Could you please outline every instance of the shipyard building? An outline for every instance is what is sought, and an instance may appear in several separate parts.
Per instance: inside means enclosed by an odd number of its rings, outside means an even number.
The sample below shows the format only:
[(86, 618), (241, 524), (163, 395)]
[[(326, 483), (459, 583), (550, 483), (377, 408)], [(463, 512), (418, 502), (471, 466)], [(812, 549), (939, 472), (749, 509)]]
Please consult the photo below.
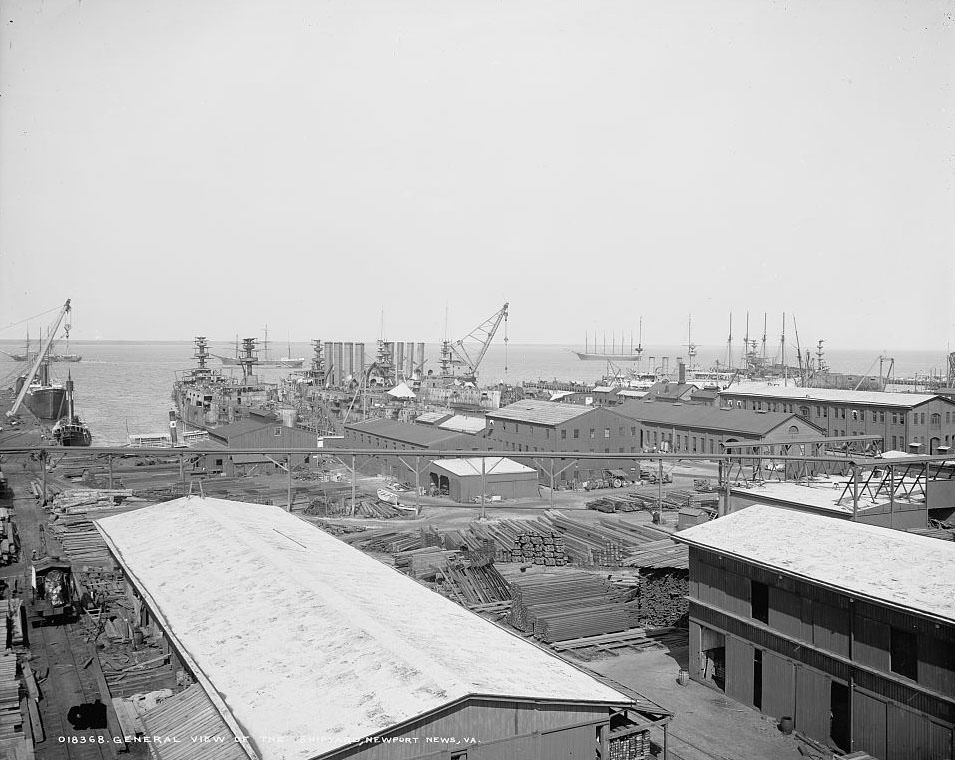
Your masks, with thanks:
[(942, 453), (955, 444), (955, 401), (939, 395), (931, 394), (844, 390), (760, 384), (742, 384), (720, 391), (720, 406), (751, 410), (796, 413), (823, 429), (828, 436), (882, 435), (886, 449), (928, 454)]
[(926, 538), (894, 530), (768, 506), (758, 505), (678, 533), (676, 538), (690, 546), (689, 670), (693, 679), (795, 727), (800, 732), (846, 752), (863, 750), (882, 760), (939, 760), (952, 757), (955, 705), (955, 543)]
[[(646, 728), (628, 717), (635, 700), (279, 508), (198, 497), (188, 497), (96, 521), (115, 561), (122, 567), (141, 623), (163, 635), (180, 663), (199, 681), (190, 694), (216, 734), (235, 738), (226, 757), (268, 760), (315, 760), (329, 758), (408, 760), (484, 760), (630, 757), (627, 737)], [(234, 589), (243, 589), (242, 605), (235, 605)]]

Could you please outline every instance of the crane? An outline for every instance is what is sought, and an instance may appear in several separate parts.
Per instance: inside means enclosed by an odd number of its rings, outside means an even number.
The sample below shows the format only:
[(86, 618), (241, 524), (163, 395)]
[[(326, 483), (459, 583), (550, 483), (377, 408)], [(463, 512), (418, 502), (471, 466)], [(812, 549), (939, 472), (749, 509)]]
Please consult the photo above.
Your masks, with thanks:
[(41, 365), (46, 358), (58, 330), (64, 318), (71, 310), (71, 300), (67, 299), (58, 316), (55, 323), (42, 344), (27, 374), (11, 409), (6, 413), (7, 417), (15, 417), (28, 391), (29, 387)]
[[(478, 370), (494, 337), (503, 321), (505, 325), (505, 334), (504, 338), (505, 348), (508, 341), (506, 326), (509, 304), (505, 303), (502, 308), (479, 325), (463, 338), (448, 344), (447, 348), (454, 354), (460, 364), (466, 368), (466, 375), (462, 378), (475, 383)], [(465, 341), (477, 341), (481, 346), (473, 357), (465, 345)]]

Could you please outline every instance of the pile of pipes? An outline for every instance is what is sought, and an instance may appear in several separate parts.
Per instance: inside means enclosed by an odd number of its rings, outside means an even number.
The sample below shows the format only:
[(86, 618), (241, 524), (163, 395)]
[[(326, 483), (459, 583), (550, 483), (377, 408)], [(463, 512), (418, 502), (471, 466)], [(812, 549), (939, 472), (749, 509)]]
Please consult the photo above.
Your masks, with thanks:
[(516, 628), (548, 643), (623, 631), (635, 626), (637, 611), (632, 592), (619, 589), (598, 576), (583, 572), (563, 573), (557, 574), (544, 573), (514, 580), (511, 584), (513, 603), (508, 621)]

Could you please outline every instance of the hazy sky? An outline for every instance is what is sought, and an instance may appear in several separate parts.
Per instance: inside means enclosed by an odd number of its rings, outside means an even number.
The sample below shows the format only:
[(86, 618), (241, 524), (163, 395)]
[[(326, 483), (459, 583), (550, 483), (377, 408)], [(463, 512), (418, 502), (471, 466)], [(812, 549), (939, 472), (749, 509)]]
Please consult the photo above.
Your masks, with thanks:
[[(509, 300), (511, 341), (579, 343), (587, 331), (635, 331), (641, 313), (647, 343), (681, 342), (692, 312), (696, 342), (716, 345), (726, 340), (729, 310), (739, 337), (745, 312), (771, 312), (771, 333), (778, 334), (781, 311), (795, 313), (803, 343), (826, 337), (829, 347), (944, 349), (955, 342), (955, 23), (950, 2), (587, 1), (398, 1), (22, 0), (0, 2), (0, 327), (74, 298), (74, 338), (157, 339), (259, 335), (267, 322), (276, 338), (375, 339), (383, 316), (387, 338), (432, 341), (442, 338), (447, 306), (451, 336), (458, 338)], [(20, 326), (0, 331), (0, 338), (21, 338)]]

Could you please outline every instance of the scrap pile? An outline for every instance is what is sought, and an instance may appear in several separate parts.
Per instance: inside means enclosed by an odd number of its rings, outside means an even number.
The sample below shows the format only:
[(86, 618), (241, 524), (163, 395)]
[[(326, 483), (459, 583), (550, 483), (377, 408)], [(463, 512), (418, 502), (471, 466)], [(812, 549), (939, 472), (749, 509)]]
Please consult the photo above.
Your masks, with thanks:
[(684, 624), (689, 612), (689, 592), (688, 571), (669, 569), (645, 569), (640, 572), (640, 584), (638, 596), (639, 616), (641, 623), (654, 627), (670, 627)]
[(513, 603), (508, 621), (515, 627), (548, 643), (624, 631), (636, 625), (636, 604), (632, 601), (633, 593), (619, 589), (598, 576), (583, 572), (562, 572), (558, 574), (544, 573), (514, 580), (511, 584)]
[[(63, 551), (70, 561), (79, 566), (88, 565), (107, 567), (113, 564), (106, 544), (101, 535), (95, 527), (90, 517), (79, 515), (53, 515), (49, 525), (49, 532), (59, 543)], [(129, 511), (125, 509), (97, 510), (97, 518)]]

